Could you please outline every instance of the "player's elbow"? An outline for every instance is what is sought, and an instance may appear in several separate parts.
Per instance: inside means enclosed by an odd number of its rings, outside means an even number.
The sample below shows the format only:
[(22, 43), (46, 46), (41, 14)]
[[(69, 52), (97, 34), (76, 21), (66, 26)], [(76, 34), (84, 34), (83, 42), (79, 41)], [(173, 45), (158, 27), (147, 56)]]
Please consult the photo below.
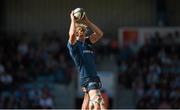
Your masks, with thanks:
[(103, 36), (103, 32), (102, 31), (98, 33), (98, 36), (101, 37)]

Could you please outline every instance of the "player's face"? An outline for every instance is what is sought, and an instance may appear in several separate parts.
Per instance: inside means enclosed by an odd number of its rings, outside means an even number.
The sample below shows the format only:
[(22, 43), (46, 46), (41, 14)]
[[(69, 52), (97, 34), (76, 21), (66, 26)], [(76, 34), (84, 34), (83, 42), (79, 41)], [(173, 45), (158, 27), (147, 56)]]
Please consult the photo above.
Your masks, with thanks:
[(85, 29), (84, 29), (80, 27), (78, 27), (76, 31), (77, 32), (77, 36), (81, 38), (84, 37), (85, 37)]

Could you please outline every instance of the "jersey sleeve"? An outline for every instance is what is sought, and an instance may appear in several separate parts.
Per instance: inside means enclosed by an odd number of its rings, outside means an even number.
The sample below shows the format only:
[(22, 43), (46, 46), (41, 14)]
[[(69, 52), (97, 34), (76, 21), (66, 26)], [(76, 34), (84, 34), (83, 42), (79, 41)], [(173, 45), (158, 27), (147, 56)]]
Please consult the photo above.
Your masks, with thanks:
[(77, 43), (76, 43), (73, 45), (69, 43), (69, 42), (68, 40), (67, 46), (71, 56), (73, 55), (73, 57), (76, 52), (78, 47), (77, 48)]
[(67, 46), (71, 57), (72, 57), (73, 60), (76, 65), (80, 65), (81, 61), (80, 54), (79, 56), (79, 51), (77, 42), (73, 45), (68, 42)]

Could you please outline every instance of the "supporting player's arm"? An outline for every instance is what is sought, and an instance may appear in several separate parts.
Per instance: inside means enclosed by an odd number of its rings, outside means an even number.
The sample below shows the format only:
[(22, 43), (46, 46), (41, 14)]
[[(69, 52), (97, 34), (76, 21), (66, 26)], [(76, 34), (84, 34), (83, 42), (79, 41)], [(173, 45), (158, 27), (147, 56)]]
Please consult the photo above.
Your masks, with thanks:
[(75, 20), (73, 14), (73, 10), (70, 15), (71, 19), (71, 22), (69, 32), (69, 43), (73, 45), (74, 45), (76, 41), (75, 30)]
[(103, 35), (103, 34), (102, 30), (89, 20), (85, 14), (85, 18), (84, 18), (87, 26), (94, 32), (92, 33), (94, 34), (90, 35), (90, 39), (91, 43), (94, 43), (98, 41)]

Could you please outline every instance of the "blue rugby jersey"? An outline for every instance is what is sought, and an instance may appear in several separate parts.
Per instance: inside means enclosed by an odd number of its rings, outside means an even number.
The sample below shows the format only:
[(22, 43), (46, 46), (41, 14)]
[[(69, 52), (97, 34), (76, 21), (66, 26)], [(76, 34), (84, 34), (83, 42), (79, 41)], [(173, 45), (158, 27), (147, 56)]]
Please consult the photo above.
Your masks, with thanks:
[(72, 45), (68, 42), (67, 46), (69, 50), (69, 52), (74, 62), (77, 67), (79, 72), (80, 72), (80, 79), (86, 78), (89, 77), (97, 77), (96, 66), (95, 61), (95, 57), (93, 49), (93, 46), (88, 37), (87, 39), (86, 37), (85, 42), (78, 41), (73, 45)]

